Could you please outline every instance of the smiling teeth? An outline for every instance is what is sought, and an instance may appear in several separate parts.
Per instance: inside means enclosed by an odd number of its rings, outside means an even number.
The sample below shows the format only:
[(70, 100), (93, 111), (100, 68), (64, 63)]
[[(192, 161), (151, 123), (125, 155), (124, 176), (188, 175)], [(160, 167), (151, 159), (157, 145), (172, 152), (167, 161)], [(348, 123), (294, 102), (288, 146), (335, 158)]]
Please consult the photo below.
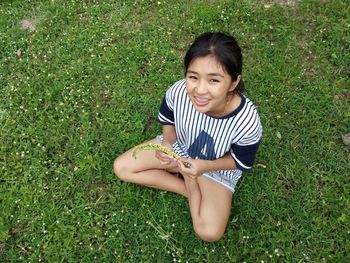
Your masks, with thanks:
[(196, 100), (200, 102), (208, 102), (208, 99), (205, 99), (196, 97)]

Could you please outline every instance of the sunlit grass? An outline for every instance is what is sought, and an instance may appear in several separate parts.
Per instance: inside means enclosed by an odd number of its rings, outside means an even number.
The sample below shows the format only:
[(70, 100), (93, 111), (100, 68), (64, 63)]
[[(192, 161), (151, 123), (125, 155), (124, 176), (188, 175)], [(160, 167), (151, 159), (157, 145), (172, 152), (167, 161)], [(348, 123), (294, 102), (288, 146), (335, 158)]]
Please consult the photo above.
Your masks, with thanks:
[[(350, 253), (349, 148), (342, 144), (341, 135), (350, 132), (349, 86), (350, 36), (349, 6), (343, 1), (175, 1), (58, 1), (1, 1), (0, 6), (0, 216), (0, 262), (93, 262), (344, 262)], [(166, 89), (183, 75), (182, 57), (195, 36), (210, 30), (226, 31), (236, 36), (244, 51), (244, 77), (248, 95), (257, 106), (264, 126), (264, 137), (253, 171), (242, 178), (235, 194), (229, 225), (224, 238), (215, 244), (207, 244), (198, 239), (192, 229), (187, 201), (180, 196), (120, 182), (113, 176), (112, 165), (114, 158), (129, 148), (157, 135), (162, 130), (156, 119), (160, 102)]]

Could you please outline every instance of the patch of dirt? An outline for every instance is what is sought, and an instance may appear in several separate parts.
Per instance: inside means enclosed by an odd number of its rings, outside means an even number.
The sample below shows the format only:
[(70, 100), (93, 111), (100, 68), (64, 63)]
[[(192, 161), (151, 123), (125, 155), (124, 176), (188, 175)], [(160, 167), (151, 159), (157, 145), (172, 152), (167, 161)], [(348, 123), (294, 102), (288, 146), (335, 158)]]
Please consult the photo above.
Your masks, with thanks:
[(345, 92), (344, 94), (335, 95), (335, 99), (342, 102), (346, 102), (350, 100), (350, 90), (349, 92)]
[(102, 100), (105, 104), (107, 104), (111, 101), (112, 97), (111, 99), (111, 94), (110, 90), (106, 87), (101, 87), (99, 90), (100, 96)]
[(350, 146), (350, 133), (348, 134), (342, 135), (342, 139), (344, 144), (348, 146)]
[(293, 7), (297, 5), (300, 0), (271, 0), (267, 1), (265, 5), (264, 4), (265, 8), (268, 8), (273, 5), (276, 5), (284, 7)]
[(25, 19), (21, 20), (19, 24), (20, 28), (20, 29), (29, 31), (30, 32), (35, 32), (36, 30), (36, 22), (34, 20), (28, 19)]
[(296, 5), (299, 1), (300, 0), (274, 0), (273, 2), (276, 4), (283, 6), (289, 6), (291, 7)]
[(32, 17), (28, 18), (25, 18), (19, 21), (19, 25), (20, 29), (29, 31), (30, 33), (38, 31), (38, 26), (40, 23), (44, 18), (44, 16), (40, 15)]

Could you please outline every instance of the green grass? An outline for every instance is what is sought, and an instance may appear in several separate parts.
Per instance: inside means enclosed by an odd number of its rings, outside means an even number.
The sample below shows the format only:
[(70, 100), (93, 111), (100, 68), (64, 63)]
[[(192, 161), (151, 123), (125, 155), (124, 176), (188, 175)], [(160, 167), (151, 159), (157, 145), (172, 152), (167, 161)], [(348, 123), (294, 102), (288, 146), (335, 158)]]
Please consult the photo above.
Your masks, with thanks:
[[(0, 262), (291, 262), (346, 262), (350, 253), (350, 180), (350, 149), (342, 143), (341, 134), (350, 133), (350, 67), (350, 9), (346, 1), (281, 1), (149, 1), (6, 1), (0, 2)], [(264, 127), (264, 138), (256, 160), (257, 166), (240, 181), (235, 194), (229, 225), (224, 238), (213, 245), (203, 242), (193, 233), (187, 201), (176, 195), (121, 182), (114, 177), (112, 167), (113, 159), (130, 147), (153, 137), (162, 130), (155, 118), (164, 92), (172, 83), (183, 77), (182, 57), (196, 35), (209, 30), (227, 31), (236, 36), (244, 51), (244, 74), (248, 95), (258, 107)], [(36, 32), (19, 29), (22, 18), (35, 22)]]

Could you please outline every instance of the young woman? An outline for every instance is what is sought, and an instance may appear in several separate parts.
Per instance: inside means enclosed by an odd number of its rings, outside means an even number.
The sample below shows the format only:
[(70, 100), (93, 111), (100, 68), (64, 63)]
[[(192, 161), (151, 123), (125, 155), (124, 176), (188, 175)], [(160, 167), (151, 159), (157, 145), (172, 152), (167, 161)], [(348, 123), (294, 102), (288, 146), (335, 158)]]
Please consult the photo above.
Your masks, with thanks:
[[(121, 180), (177, 193), (184, 196), (188, 199), (194, 230), (201, 239), (210, 242), (219, 240), (224, 234), (230, 214), (232, 197), (236, 184), (244, 171), (251, 170), (262, 135), (262, 128), (258, 114), (252, 102), (243, 94), (244, 86), (241, 76), (242, 68), (242, 57), (241, 50), (237, 42), (232, 36), (218, 32), (201, 34), (194, 42), (186, 54), (184, 61), (185, 69), (185, 79), (178, 81), (165, 93), (157, 119), (163, 124), (163, 133), (147, 143), (160, 143), (182, 158), (178, 160), (160, 151), (142, 151), (137, 154), (137, 159), (132, 158), (133, 148), (126, 152), (117, 158), (114, 163), (114, 172)], [(179, 177), (175, 173), (180, 173), (184, 177)]]

